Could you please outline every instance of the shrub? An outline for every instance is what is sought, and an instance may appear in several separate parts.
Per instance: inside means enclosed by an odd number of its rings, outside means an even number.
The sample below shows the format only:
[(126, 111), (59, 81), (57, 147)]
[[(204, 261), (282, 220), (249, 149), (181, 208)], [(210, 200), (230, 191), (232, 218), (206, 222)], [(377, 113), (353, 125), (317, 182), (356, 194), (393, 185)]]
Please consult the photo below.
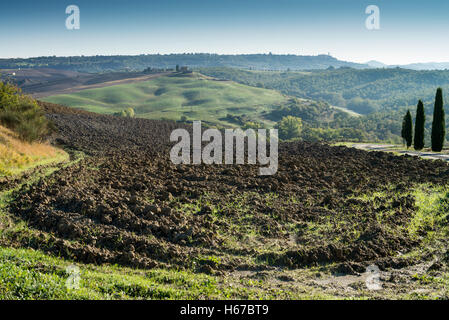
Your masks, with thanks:
[(125, 110), (126, 116), (131, 118), (135, 117), (135, 112), (133, 108), (128, 108), (126, 109)]
[(0, 82), (0, 123), (6, 127), (16, 132), (21, 140), (31, 142), (41, 140), (51, 132), (52, 127), (49, 121), (45, 117), (41, 109), (35, 100), (28, 96), (22, 94), (20, 89), (8, 83)]
[(279, 130), (279, 135), (280, 139), (284, 140), (288, 140), (297, 139), (300, 137), (302, 128), (302, 122), (301, 118), (296, 117), (292, 116), (287, 116), (280, 119), (282, 120), (278, 122), (276, 126)]
[(133, 108), (128, 108), (116, 113), (112, 114), (115, 116), (125, 117), (134, 118), (135, 116), (135, 112)]

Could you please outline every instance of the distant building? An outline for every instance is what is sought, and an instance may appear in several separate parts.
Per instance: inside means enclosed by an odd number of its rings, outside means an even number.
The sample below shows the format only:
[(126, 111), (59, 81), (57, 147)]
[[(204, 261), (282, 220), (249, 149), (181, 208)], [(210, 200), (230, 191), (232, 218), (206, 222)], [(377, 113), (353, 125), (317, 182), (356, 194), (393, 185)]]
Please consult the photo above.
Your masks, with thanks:
[(177, 72), (186, 73), (192, 73), (192, 71), (187, 68), (189, 67), (185, 66), (184, 67), (176, 68), (177, 69), (171, 68), (157, 68), (149, 67), (143, 70), (143, 73), (154, 73), (169, 72), (173, 72), (176, 70)]
[(192, 73), (191, 69), (190, 71), (189, 68), (187, 66), (183, 66), (179, 68), (179, 72), (184, 73)]

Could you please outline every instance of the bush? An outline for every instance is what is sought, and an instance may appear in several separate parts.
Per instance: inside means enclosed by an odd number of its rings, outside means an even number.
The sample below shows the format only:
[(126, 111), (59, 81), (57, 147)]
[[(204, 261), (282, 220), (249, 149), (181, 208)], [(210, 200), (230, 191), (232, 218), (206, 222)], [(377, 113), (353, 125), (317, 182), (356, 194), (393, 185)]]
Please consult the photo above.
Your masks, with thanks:
[(279, 138), (282, 140), (290, 140), (297, 139), (300, 137), (302, 128), (302, 122), (301, 118), (296, 117), (292, 116), (288, 116), (284, 117), (277, 123), (276, 127), (278, 128), (279, 132)]
[(125, 117), (134, 118), (135, 116), (135, 112), (133, 108), (128, 108), (116, 113), (112, 114), (115, 116)]
[(51, 132), (52, 127), (49, 121), (45, 117), (41, 109), (35, 100), (28, 96), (22, 94), (20, 89), (8, 83), (0, 82), (0, 123), (6, 127), (16, 132), (21, 140), (28, 142), (31, 142), (41, 140)]
[(308, 141), (314, 142), (321, 141), (335, 141), (356, 142), (360, 142), (364, 141), (369, 140), (366, 135), (362, 130), (353, 128), (336, 128), (338, 129), (330, 128), (318, 128), (304, 127), (304, 129), (301, 136), (303, 140)]
[(126, 116), (131, 118), (135, 117), (135, 112), (133, 108), (128, 108), (126, 109), (125, 110)]

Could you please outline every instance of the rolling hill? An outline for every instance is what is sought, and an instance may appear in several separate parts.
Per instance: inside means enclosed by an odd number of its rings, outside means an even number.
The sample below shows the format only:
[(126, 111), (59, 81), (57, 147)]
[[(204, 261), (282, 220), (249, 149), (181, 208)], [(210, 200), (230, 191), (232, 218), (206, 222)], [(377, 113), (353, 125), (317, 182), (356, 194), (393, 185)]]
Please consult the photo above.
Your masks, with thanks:
[(20, 69), (8, 69), (0, 70), (0, 77), (15, 84), (20, 87), (23, 92), (30, 95), (35, 98), (42, 98), (48, 96), (60, 94), (67, 94), (87, 89), (105, 87), (120, 84), (139, 82), (151, 79), (163, 75), (168, 74), (168, 72), (155, 73), (133, 72), (88, 73), (84, 73), (48, 68), (38, 68)]
[[(201, 120), (217, 126), (236, 126), (242, 123), (236, 123), (236, 119), (243, 119), (247, 121), (256, 121), (270, 126), (274, 123), (267, 115), (276, 108), (287, 103), (290, 98), (276, 91), (248, 86), (230, 81), (220, 81), (198, 74), (194, 73), (189, 75), (173, 75), (160, 77), (147, 81), (86, 90), (70, 94), (57, 95), (44, 98), (43, 101), (74, 107), (85, 110), (105, 114), (112, 114), (130, 107), (134, 109), (137, 117), (152, 119), (162, 119), (179, 120), (183, 116), (190, 120)], [(327, 108), (330, 114), (337, 112)], [(304, 99), (303, 104), (311, 103)]]
[[(329, 124), (331, 128), (349, 128), (358, 129), (370, 135), (368, 140), (401, 143), (400, 134), (402, 118), (408, 108), (413, 112), (419, 99), (424, 101), (427, 119), (432, 119), (433, 105), (437, 87), (442, 87), (447, 102), (449, 98), (449, 70), (418, 71), (398, 68), (380, 69), (367, 69), (361, 70), (346, 68), (300, 72), (294, 71), (288, 72), (248, 70), (225, 68), (206, 68), (200, 69), (201, 73), (221, 79), (234, 81), (251, 86), (257, 86), (277, 90), (285, 94), (297, 97), (327, 102), (331, 105), (345, 108), (364, 115), (363, 117), (339, 119)], [(426, 124), (426, 145), (430, 142), (429, 130), (432, 122), (428, 120)]]
[(204, 74), (221, 79), (231, 80), (244, 84), (255, 86), (261, 86), (279, 91), (286, 94), (298, 97), (325, 101), (329, 104), (347, 108), (358, 113), (367, 114), (379, 111), (394, 111), (401, 107), (416, 105), (418, 99), (428, 102), (432, 102), (435, 96), (436, 87), (442, 87), (448, 100), (449, 70), (419, 71), (398, 68), (388, 69), (368, 69), (360, 70), (349, 68), (304, 72), (286, 72), (252, 71), (227, 68), (210, 68), (199, 70)]

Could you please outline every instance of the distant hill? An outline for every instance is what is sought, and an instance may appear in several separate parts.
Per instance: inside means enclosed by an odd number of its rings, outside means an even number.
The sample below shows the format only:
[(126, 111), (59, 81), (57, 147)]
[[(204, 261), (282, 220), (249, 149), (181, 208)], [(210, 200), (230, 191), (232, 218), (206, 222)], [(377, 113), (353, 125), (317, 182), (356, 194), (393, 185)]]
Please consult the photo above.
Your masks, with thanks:
[(261, 120), (261, 113), (286, 102), (287, 98), (283, 95), (273, 90), (250, 87), (232, 82), (224, 81), (214, 81), (200, 75), (194, 74), (190, 76), (170, 76), (160, 77), (152, 80), (129, 84), (111, 86), (103, 88), (90, 89), (70, 94), (57, 95), (44, 98), (43, 101), (59, 104), (104, 114), (111, 114), (119, 112), (129, 107), (133, 108), (137, 117), (153, 119), (163, 119), (180, 120), (182, 115), (191, 120), (201, 120), (220, 125), (232, 125), (233, 119), (228, 119), (227, 115), (241, 116), (245, 114), (250, 114), (253, 120)]
[(381, 62), (373, 60), (366, 62), (365, 64), (372, 68), (382, 68), (389, 67), (389, 66)]
[(434, 62), (422, 63), (418, 63), (399, 65), (388, 65), (378, 61), (372, 60), (365, 63), (367, 65), (371, 68), (398, 68), (414, 70), (420, 71), (423, 70), (444, 70), (449, 69), (449, 62)]
[(180, 120), (182, 116), (189, 120), (201, 120), (210, 124), (226, 127), (242, 126), (247, 122), (257, 122), (269, 126), (274, 125), (273, 111), (290, 104), (295, 104), (305, 122), (310, 123), (321, 122), (343, 112), (330, 108), (327, 104), (301, 99), (293, 99), (273, 90), (248, 86), (230, 81), (220, 81), (194, 73), (189, 75), (179, 75), (163, 76), (147, 81), (86, 90), (70, 94), (57, 95), (44, 98), (44, 101), (78, 108), (89, 111), (105, 114), (113, 114), (128, 108), (133, 108), (137, 117), (152, 119), (161, 119)]
[(318, 70), (311, 72), (274, 72), (241, 70), (226, 68), (209, 68), (200, 70), (204, 74), (223, 79), (236, 81), (244, 84), (263, 87), (278, 90), (285, 94), (302, 98), (325, 101), (332, 105), (345, 107), (358, 113), (367, 114), (382, 110), (388, 111), (416, 104), (419, 99), (428, 102), (432, 102), (435, 96), (436, 87), (443, 87), (445, 94), (445, 102), (449, 97), (449, 71), (440, 70), (430, 71), (420, 71), (398, 68), (376, 69), (356, 69), (346, 68), (331, 70)]
[(36, 98), (40, 98), (52, 95), (61, 94), (65, 94), (79, 91), (87, 89), (103, 87), (120, 84), (130, 83), (143, 81), (169, 73), (162, 73), (124, 72), (94, 73), (83, 73), (58, 69), (44, 68), (30, 68), (28, 69), (6, 69), (2, 70), (2, 77), (11, 81), (21, 88), (23, 92)]
[[(402, 119), (408, 107), (413, 112), (419, 99), (424, 101), (427, 118), (426, 125), (426, 144), (429, 144), (430, 130), (435, 94), (437, 87), (443, 87), (444, 101), (449, 101), (449, 70), (420, 71), (398, 68), (359, 69), (343, 68), (332, 70), (318, 70), (306, 72), (291, 72), (242, 70), (227, 68), (210, 68), (201, 70), (202, 73), (216, 78), (232, 80), (248, 85), (274, 89), (291, 96), (319, 101), (324, 101), (334, 106), (343, 107), (364, 115), (363, 117), (339, 118), (328, 126), (332, 128), (348, 128), (359, 129), (367, 134), (367, 141), (381, 141), (393, 143), (401, 143), (400, 134)], [(446, 121), (448, 131), (449, 133), (449, 121)]]
[(400, 68), (416, 70), (440, 70), (449, 69), (449, 62), (438, 62), (418, 63), (399, 65), (389, 65), (373, 59), (363, 64), (340, 60), (332, 56), (323, 54), (317, 55), (300, 55), (254, 54), (224, 55), (204, 53), (185, 54), (149, 54), (121, 56), (83, 56), (61, 57), (52, 56), (48, 57), (21, 58), (11, 59), (0, 59), (0, 69), (12, 69), (47, 68), (86, 73), (142, 71), (147, 68), (174, 69), (176, 65), (194, 68), (217, 67), (225, 67), (245, 69), (283, 71), (290, 70), (294, 71), (330, 69), (335, 68), (353, 68), (357, 69), (378, 68)]
[(432, 62), (428, 63), (418, 63), (403, 65), (400, 67), (414, 70), (444, 70), (449, 69), (449, 62), (445, 62), (439, 63), (435, 62)]
[(343, 61), (337, 59), (329, 55), (306, 56), (296, 55), (257, 54), (237, 55), (222, 55), (214, 54), (200, 53), (198, 54), (173, 54), (163, 55), (155, 54), (132, 56), (88, 56), (66, 57), (41, 57), (22, 59), (0, 59), (0, 69), (35, 68), (49, 68), (92, 73), (96, 72), (117, 71), (140, 71), (148, 67), (159, 68), (174, 68), (178, 65), (188, 66), (192, 68), (209, 67), (229, 67), (262, 70), (303, 70), (335, 68), (343, 67), (362, 68), (369, 67), (366, 65)]

